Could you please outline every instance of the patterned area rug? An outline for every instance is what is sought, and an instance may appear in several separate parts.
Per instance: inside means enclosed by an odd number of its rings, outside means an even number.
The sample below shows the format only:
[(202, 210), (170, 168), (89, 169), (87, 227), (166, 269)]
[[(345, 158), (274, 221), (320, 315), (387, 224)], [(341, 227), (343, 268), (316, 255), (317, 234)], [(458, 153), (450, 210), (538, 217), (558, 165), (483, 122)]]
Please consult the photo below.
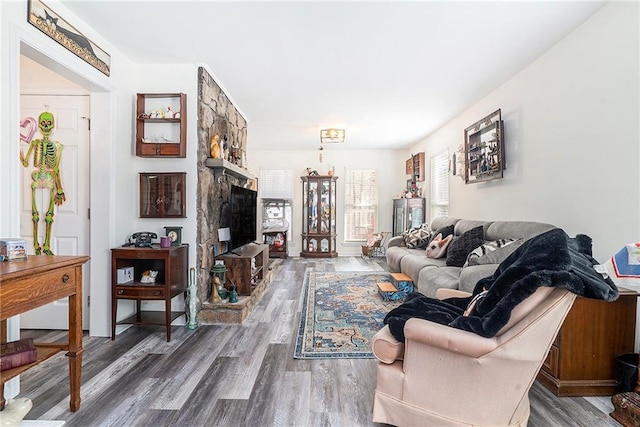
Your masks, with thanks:
[(308, 272), (305, 278), (303, 304), (294, 357), (299, 359), (322, 358), (373, 358), (371, 347), (371, 340), (375, 334), (383, 325), (383, 319), (390, 310), (398, 306), (400, 302), (384, 302), (377, 290), (377, 283), (390, 280), (390, 274), (383, 272)]

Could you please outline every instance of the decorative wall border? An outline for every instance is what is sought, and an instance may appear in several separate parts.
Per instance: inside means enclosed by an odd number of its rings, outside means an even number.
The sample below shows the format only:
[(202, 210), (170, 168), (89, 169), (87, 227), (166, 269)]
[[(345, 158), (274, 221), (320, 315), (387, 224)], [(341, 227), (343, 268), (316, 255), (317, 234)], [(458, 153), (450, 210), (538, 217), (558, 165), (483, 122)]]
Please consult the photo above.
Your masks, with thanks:
[(106, 75), (110, 77), (110, 71), (111, 59), (110, 55), (103, 50), (73, 27), (50, 8), (42, 3), (40, 0), (28, 0), (28, 8), (27, 21), (35, 27), (80, 58)]

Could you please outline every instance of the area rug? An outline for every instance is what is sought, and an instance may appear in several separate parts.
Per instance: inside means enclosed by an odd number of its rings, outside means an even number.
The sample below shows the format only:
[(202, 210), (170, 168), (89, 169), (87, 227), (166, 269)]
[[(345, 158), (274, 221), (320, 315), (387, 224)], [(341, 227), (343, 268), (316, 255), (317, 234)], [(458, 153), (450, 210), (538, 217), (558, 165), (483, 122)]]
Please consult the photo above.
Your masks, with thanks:
[(371, 340), (377, 331), (383, 327), (383, 319), (390, 310), (398, 306), (400, 302), (384, 302), (377, 290), (377, 283), (391, 280), (390, 274), (382, 272), (309, 272), (305, 275), (303, 304), (297, 337), (294, 358), (303, 359), (328, 358), (373, 358), (371, 347)]

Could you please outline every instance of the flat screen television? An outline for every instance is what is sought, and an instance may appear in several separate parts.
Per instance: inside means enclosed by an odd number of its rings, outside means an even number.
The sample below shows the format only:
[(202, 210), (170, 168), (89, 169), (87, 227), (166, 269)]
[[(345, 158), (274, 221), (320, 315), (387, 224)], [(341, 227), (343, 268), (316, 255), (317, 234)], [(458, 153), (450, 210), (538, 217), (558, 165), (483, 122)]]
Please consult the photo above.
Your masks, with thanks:
[(243, 187), (232, 185), (231, 189), (230, 206), (230, 217), (229, 221), (230, 227), (230, 243), (232, 251), (257, 240), (257, 192)]

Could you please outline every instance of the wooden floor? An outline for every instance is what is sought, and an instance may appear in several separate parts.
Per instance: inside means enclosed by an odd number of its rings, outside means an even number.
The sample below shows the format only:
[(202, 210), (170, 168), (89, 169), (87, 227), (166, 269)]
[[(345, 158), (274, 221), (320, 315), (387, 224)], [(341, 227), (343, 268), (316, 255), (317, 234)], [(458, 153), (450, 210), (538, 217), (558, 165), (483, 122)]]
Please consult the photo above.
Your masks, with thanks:
[[(164, 329), (159, 327), (132, 327), (112, 340), (108, 338), (85, 337), (80, 411), (69, 413), (68, 371), (66, 358), (61, 354), (22, 375), (20, 397), (31, 397), (34, 406), (25, 419), (32, 420), (66, 420), (65, 426), (354, 426), (372, 426), (371, 411), (377, 364), (373, 359), (293, 360), (295, 336), (301, 307), (301, 288), (305, 271), (355, 271), (384, 270), (386, 264), (379, 260), (365, 260), (358, 257), (342, 257), (328, 260), (288, 259), (277, 265), (272, 283), (257, 307), (243, 325), (203, 325), (192, 331), (180, 326), (173, 326), (171, 343), (167, 343)], [(619, 426), (608, 414), (612, 409), (609, 398), (557, 398), (536, 382), (530, 393), (531, 415), (529, 426)], [(23, 335), (53, 341), (66, 338), (63, 333), (55, 331), (23, 331)], [(453, 397), (452, 405), (464, 405)]]

